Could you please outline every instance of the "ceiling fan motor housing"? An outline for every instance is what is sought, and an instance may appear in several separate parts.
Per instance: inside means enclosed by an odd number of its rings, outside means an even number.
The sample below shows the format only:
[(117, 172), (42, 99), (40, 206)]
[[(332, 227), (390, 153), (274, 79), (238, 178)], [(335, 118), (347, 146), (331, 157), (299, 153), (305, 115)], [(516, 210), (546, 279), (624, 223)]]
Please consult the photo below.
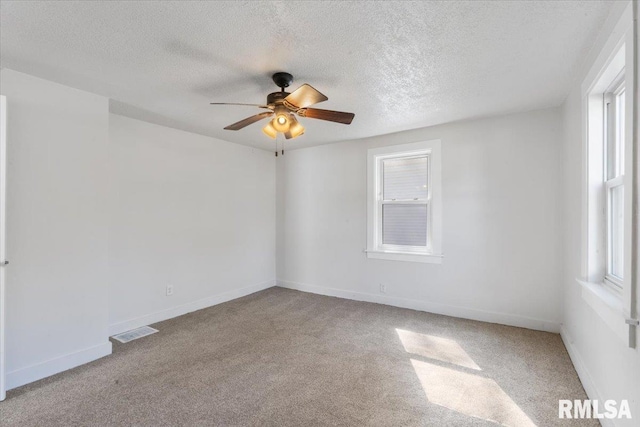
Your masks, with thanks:
[(276, 92), (270, 93), (267, 97), (267, 105), (270, 105), (281, 104), (285, 98), (290, 94), (287, 92), (281, 91), (283, 92)]

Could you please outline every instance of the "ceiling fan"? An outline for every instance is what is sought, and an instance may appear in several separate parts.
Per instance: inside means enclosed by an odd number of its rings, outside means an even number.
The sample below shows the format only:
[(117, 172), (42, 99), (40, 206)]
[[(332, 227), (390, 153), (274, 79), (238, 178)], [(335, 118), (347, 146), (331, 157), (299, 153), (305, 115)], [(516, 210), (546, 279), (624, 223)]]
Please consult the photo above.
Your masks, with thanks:
[(268, 95), (266, 104), (220, 103), (211, 103), (211, 105), (241, 105), (258, 107), (271, 110), (257, 114), (225, 127), (224, 129), (236, 131), (268, 117), (273, 117), (262, 130), (269, 137), (275, 139), (278, 132), (283, 133), (286, 139), (296, 138), (304, 133), (305, 129), (295, 116), (324, 120), (350, 125), (355, 115), (351, 113), (312, 108), (309, 106), (328, 100), (327, 97), (308, 84), (304, 84), (290, 94), (284, 90), (293, 82), (293, 76), (285, 72), (276, 72), (272, 77), (275, 84), (281, 88), (281, 92), (273, 92)]

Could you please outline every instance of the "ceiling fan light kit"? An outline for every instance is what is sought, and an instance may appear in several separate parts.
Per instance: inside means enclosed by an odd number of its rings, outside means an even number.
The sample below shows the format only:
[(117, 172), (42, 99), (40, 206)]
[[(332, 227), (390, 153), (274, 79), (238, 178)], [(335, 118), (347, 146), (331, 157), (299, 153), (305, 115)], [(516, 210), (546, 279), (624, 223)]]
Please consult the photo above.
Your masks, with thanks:
[(214, 105), (240, 105), (251, 106), (272, 110), (257, 114), (225, 127), (224, 129), (236, 131), (270, 116), (272, 119), (262, 128), (263, 133), (272, 139), (276, 138), (278, 133), (282, 133), (286, 139), (293, 139), (305, 133), (305, 127), (296, 119), (295, 114), (301, 117), (311, 118), (350, 125), (355, 115), (352, 113), (308, 108), (313, 105), (328, 100), (327, 97), (308, 84), (304, 84), (291, 93), (286, 92), (285, 88), (289, 87), (293, 81), (293, 76), (285, 72), (278, 72), (272, 75), (273, 82), (282, 90), (268, 94), (266, 105), (256, 104), (226, 103), (210, 103)]
[(289, 131), (290, 124), (291, 118), (290, 120), (290, 115), (286, 107), (280, 105), (275, 107), (274, 111), (275, 117), (272, 121), (272, 125), (278, 132), (285, 133)]
[(289, 133), (291, 136), (291, 138), (296, 138), (296, 137), (301, 135), (305, 132), (305, 128), (298, 122), (294, 115), (291, 115), (291, 124), (289, 129)]
[(273, 120), (272, 120), (262, 129), (263, 133), (264, 133), (269, 137), (273, 139), (275, 139), (277, 135), (278, 132), (272, 124)]

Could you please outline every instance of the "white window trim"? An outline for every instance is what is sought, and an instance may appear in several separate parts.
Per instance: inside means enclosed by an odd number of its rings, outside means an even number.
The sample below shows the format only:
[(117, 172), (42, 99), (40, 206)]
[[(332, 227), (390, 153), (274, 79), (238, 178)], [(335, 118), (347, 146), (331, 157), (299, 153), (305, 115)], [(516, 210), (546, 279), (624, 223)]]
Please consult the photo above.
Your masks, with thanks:
[[(613, 224), (611, 214), (612, 207), (611, 204), (610, 193), (613, 188), (622, 187), (624, 190), (624, 174), (620, 173), (612, 178), (608, 178), (609, 172), (609, 139), (613, 137), (617, 139), (619, 130), (616, 122), (618, 106), (617, 105), (617, 96), (625, 86), (624, 69), (614, 80), (612, 85), (605, 92), (604, 103), (608, 97), (611, 102), (614, 110), (613, 114), (605, 115), (603, 123), (606, 127), (603, 138), (604, 148), (603, 154), (604, 184), (603, 190), (606, 216), (605, 227), (605, 268), (603, 281), (605, 285), (610, 286), (614, 292), (618, 293), (622, 289), (624, 284), (623, 280), (610, 272), (610, 268), (612, 263), (612, 242), (611, 229)], [(625, 149), (625, 142), (622, 140), (622, 149)], [(619, 151), (615, 155), (620, 156)], [(613, 133), (610, 128), (614, 129)]]
[[(632, 241), (632, 206), (633, 196), (636, 191), (634, 186), (633, 165), (635, 154), (633, 150), (633, 119), (635, 114), (633, 102), (635, 65), (633, 48), (632, 9), (630, 3), (587, 75), (582, 85), (583, 149), (583, 159), (581, 277), (576, 279), (582, 289), (582, 298), (611, 329), (630, 347), (636, 348), (636, 320), (630, 315), (636, 311), (632, 297), (632, 287), (638, 285), (632, 281), (633, 257), (637, 254), (635, 246)], [(626, 108), (625, 135), (624, 148), (625, 152), (624, 199), (624, 277), (621, 288), (605, 280), (606, 262), (600, 252), (607, 249), (606, 235), (602, 227), (607, 225), (606, 211), (603, 207), (606, 201), (602, 186), (602, 178), (597, 177), (598, 173), (603, 176), (604, 166), (601, 160), (602, 154), (596, 144), (589, 143), (594, 138), (602, 138), (603, 128), (589, 124), (603, 121), (602, 95), (624, 66), (625, 72)]]
[[(367, 257), (371, 259), (378, 259), (441, 264), (442, 260), (442, 212), (441, 189), (441, 140), (432, 140), (427, 141), (368, 149), (368, 183), (367, 216), (368, 220), (367, 233)], [(429, 193), (427, 204), (429, 210), (427, 227), (428, 243), (426, 250), (419, 248), (410, 248), (387, 245), (383, 248), (380, 244), (379, 217), (380, 203), (377, 196), (380, 183), (378, 179), (379, 175), (378, 171), (379, 159), (382, 157), (415, 155), (429, 155)], [(418, 203), (426, 203), (422, 201)]]

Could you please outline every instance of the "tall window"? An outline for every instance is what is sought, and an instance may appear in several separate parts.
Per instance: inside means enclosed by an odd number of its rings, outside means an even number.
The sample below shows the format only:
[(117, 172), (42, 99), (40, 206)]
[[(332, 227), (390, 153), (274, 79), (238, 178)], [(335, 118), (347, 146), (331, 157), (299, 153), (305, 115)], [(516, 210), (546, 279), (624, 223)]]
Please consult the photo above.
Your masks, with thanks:
[(625, 149), (627, 144), (625, 130), (628, 125), (625, 85), (626, 78), (625, 55), (624, 45), (611, 58), (594, 77), (590, 85), (583, 85), (586, 104), (586, 180), (584, 190), (585, 238), (583, 248), (583, 276), (587, 282), (605, 284), (608, 289), (618, 292), (623, 289), (626, 282), (624, 276), (626, 249), (625, 235), (627, 205), (625, 208), (625, 180)]
[(368, 253), (370, 258), (378, 258), (407, 261), (432, 262), (439, 262), (440, 254), (440, 141), (435, 141), (424, 142), (369, 150), (369, 230)]
[(581, 287), (581, 297), (610, 329), (631, 347), (636, 347), (636, 333), (634, 329), (638, 324), (635, 300), (638, 285), (632, 278), (632, 260), (637, 259), (638, 241), (634, 231), (634, 183), (637, 179), (633, 166), (634, 162), (633, 119), (637, 113), (634, 109), (634, 80), (636, 61), (632, 7), (627, 7), (610, 36), (587, 72), (581, 87), (583, 114), (583, 148), (582, 221), (581, 272), (577, 280)]
[(624, 154), (625, 128), (625, 96), (624, 69), (603, 95), (604, 125), (604, 142), (603, 146), (604, 172), (604, 186), (606, 205), (606, 267), (605, 280), (616, 286), (621, 287), (623, 282), (624, 226)]
[(387, 157), (379, 157), (379, 192), (377, 208), (380, 219), (378, 225), (381, 238), (380, 245), (383, 249), (399, 251), (407, 251), (426, 252), (428, 248), (429, 184), (429, 155), (425, 153), (414, 155), (391, 155)]

